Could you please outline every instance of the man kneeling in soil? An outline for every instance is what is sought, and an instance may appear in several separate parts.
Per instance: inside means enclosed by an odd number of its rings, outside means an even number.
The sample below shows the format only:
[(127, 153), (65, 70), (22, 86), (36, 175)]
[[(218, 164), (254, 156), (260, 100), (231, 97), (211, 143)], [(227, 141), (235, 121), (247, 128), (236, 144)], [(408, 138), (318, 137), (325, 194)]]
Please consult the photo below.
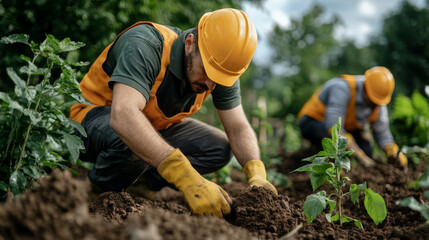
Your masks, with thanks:
[[(81, 82), (80, 87), (84, 96), (92, 105), (76, 104), (71, 107), (70, 118), (81, 123), (87, 133), (87, 137), (82, 137), (87, 151), (81, 155), (81, 160), (94, 162), (94, 167), (88, 175), (91, 182), (104, 190), (121, 191), (127, 188), (139, 178), (145, 178), (151, 191), (157, 191), (166, 186), (175, 187), (182, 192), (193, 213), (197, 215), (214, 215), (220, 217), (229, 214), (231, 199), (223, 189), (214, 183), (207, 180), (200, 175), (218, 170), (227, 164), (231, 158), (231, 150), (241, 164), (250, 185), (262, 186), (277, 194), (275, 187), (267, 181), (265, 167), (260, 158), (260, 152), (255, 134), (244, 114), (241, 102), (239, 78), (249, 65), (257, 46), (257, 34), (253, 24), (243, 11), (232, 9), (222, 9), (204, 14), (196, 27), (183, 32), (179, 29), (150, 22), (138, 22), (121, 33), (99, 56)], [(194, 119), (187, 118), (198, 110), (210, 93), (224, 128), (225, 132)]]

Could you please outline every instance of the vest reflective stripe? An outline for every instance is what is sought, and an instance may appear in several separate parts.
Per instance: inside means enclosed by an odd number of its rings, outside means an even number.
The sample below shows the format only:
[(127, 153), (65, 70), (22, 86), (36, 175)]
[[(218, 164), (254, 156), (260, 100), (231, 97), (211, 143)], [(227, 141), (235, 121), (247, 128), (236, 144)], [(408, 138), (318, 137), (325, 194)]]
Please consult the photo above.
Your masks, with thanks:
[(108, 82), (110, 78), (104, 71), (102, 67), (107, 58), (108, 51), (118, 37), (131, 28), (141, 24), (147, 24), (156, 28), (160, 33), (164, 39), (162, 56), (161, 61), (161, 69), (150, 92), (150, 98), (142, 112), (146, 115), (154, 127), (158, 130), (166, 129), (174, 123), (182, 121), (187, 117), (199, 110), (204, 100), (210, 93), (210, 90), (197, 95), (194, 103), (188, 112), (179, 113), (174, 116), (167, 118), (158, 106), (156, 92), (164, 79), (165, 73), (170, 62), (170, 55), (171, 47), (174, 41), (178, 36), (175, 32), (165, 26), (150, 22), (142, 21), (131, 26), (118, 35), (113, 43), (106, 47), (93, 64), (88, 72), (84, 77), (80, 84), (80, 87), (83, 93), (83, 97), (93, 104), (92, 105), (78, 104), (73, 105), (70, 110), (70, 118), (80, 123), (89, 111), (96, 106), (110, 106), (112, 99), (112, 91), (108, 86)]
[[(357, 121), (355, 108), (356, 104), (356, 76), (352, 75), (341, 75), (341, 79), (342, 78), (347, 81), (350, 89), (350, 100), (347, 109), (345, 119), (344, 126), (343, 126), (346, 131), (358, 130), (363, 128), (362, 124)], [(321, 89), (320, 87), (304, 105), (300, 111), (298, 115), (298, 119), (302, 118), (302, 116), (306, 115), (315, 119), (319, 121), (324, 121), (325, 117), (326, 107), (318, 97)], [(380, 108), (376, 107), (369, 117), (369, 121), (372, 122), (377, 121), (379, 109)]]

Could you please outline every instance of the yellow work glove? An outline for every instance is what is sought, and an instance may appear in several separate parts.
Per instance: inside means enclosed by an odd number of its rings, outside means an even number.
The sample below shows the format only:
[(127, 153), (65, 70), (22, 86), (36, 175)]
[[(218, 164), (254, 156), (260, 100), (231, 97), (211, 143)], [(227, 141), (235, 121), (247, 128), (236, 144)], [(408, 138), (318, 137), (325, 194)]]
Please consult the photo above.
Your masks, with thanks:
[(249, 185), (252, 186), (256, 186), (263, 187), (269, 190), (270, 190), (277, 195), (278, 195), (278, 193), (276, 189), (271, 183), (266, 180), (266, 174), (265, 167), (262, 161), (260, 160), (251, 160), (246, 163), (243, 169), (243, 171), (245, 174), (248, 180)]
[(228, 194), (219, 186), (201, 176), (192, 166), (187, 158), (179, 149), (175, 149), (170, 155), (161, 162), (157, 169), (159, 173), (165, 180), (174, 185), (182, 192), (192, 211), (196, 215), (213, 215), (221, 218), (225, 215), (229, 214), (231, 210), (230, 205), (232, 202)]
[(384, 150), (386, 155), (389, 161), (390, 162), (392, 163), (398, 161), (401, 167), (406, 167), (408, 163), (408, 160), (406, 156), (401, 152), (399, 152), (399, 149), (397, 144), (393, 143), (388, 145), (384, 148)]
[(358, 161), (364, 165), (364, 167), (370, 167), (375, 165), (375, 164), (374, 160), (367, 156), (363, 150), (362, 149), (358, 149), (354, 154)]

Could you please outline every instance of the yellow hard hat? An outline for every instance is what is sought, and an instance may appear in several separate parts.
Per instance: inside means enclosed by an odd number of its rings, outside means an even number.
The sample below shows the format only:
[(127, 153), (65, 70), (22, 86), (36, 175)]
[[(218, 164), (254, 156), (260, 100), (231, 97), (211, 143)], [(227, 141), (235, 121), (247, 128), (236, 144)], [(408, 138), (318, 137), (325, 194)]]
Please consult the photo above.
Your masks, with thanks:
[(198, 25), (198, 41), (199, 49), (204, 67), (208, 77), (213, 81), (217, 83), (228, 87), (233, 85), (237, 79), (241, 76), (247, 68), (256, 50), (257, 44), (257, 33), (255, 27), (247, 15), (243, 11), (229, 8), (225, 8), (204, 14), (201, 18)]
[(378, 66), (367, 70), (365, 73), (365, 77), (364, 86), (367, 94), (370, 100), (374, 103), (380, 106), (382, 105), (386, 105), (390, 102), (393, 92), (395, 84), (393, 75), (391, 73), (387, 68)]

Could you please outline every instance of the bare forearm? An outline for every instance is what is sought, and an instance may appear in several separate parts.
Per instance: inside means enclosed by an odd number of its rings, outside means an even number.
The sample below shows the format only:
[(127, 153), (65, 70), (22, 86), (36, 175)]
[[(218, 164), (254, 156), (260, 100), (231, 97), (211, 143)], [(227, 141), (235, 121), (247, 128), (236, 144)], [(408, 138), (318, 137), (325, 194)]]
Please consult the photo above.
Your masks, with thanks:
[(152, 126), (150, 122), (144, 114), (137, 109), (124, 109), (122, 110), (118, 110), (112, 111), (110, 125), (116, 132), (126, 145), (140, 158), (152, 166), (157, 167), (163, 159), (164, 159), (175, 149), (167, 143)]
[(260, 160), (260, 152), (259, 147), (255, 133), (249, 124), (243, 124), (244, 126), (233, 129), (230, 133), (227, 132), (231, 147), (234, 154), (241, 165), (244, 166), (248, 161), (253, 160)]

